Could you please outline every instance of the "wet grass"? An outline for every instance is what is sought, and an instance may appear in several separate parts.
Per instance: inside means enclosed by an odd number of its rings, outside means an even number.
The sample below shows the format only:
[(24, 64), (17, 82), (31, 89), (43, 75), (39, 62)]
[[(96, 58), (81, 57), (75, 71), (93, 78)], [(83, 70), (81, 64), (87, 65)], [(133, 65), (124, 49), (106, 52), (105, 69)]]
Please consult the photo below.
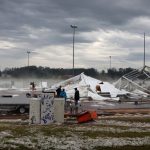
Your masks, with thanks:
[[(85, 124), (82, 124), (77, 127), (86, 127), (93, 129), (91, 128), (107, 128), (105, 129), (111, 128), (123, 130), (127, 130), (133, 128), (135, 128), (133, 125), (133, 127), (131, 126), (132, 127), (128, 126), (115, 125), (105, 124), (107, 125), (102, 124), (98, 125), (97, 124), (95, 125), (87, 125), (85, 126)], [(141, 128), (142, 127), (137, 127), (137, 128)], [(145, 128), (146, 128), (146, 127), (145, 126)]]
[(131, 131), (133, 128), (133, 130), (136, 129), (140, 131), (141, 129), (141, 132), (148, 132), (146, 131), (150, 129), (150, 127), (144, 127), (138, 126), (140, 127), (130, 126), (116, 125), (107, 124), (105, 125), (104, 123), (103, 125), (99, 125), (89, 126), (87, 127), (91, 127), (91, 131), (93, 127), (94, 128), (96, 129), (94, 130), (98, 129), (96, 130), (103, 128), (105, 132), (105, 130), (106, 130), (111, 132), (112, 130), (111, 129), (115, 130), (117, 132), (118, 130), (122, 130), (120, 131), (125, 132), (129, 130)]
[[(10, 147), (11, 143), (9, 143), (9, 139), (12, 138), (12, 139), (21, 137), (26, 136), (30, 136), (31, 138), (32, 143), (38, 143), (38, 139), (34, 138), (38, 133), (44, 136), (53, 136), (58, 137), (56, 138), (63, 137), (72, 137), (72, 135), (77, 135), (79, 138), (84, 139), (89, 138), (94, 139), (102, 137), (107, 138), (107, 137), (114, 138), (114, 137), (119, 138), (137, 138), (135, 137), (141, 138), (146, 137), (150, 137), (150, 132), (145, 130), (145, 132), (137, 132), (125, 131), (120, 133), (116, 130), (119, 129), (124, 130), (131, 129), (131, 127), (124, 127), (109, 125), (96, 125), (84, 124), (64, 125), (49, 125), (45, 126), (31, 125), (32, 126), (26, 125), (10, 125), (0, 124), (0, 132), (5, 131), (11, 134), (13, 136), (4, 137), (3, 139), (7, 145), (8, 147), (6, 148), (2, 148), (4, 150), (8, 149), (11, 150), (35, 150), (32, 148), (26, 147), (25, 145), (19, 144), (15, 144), (16, 148)], [(144, 145), (142, 146), (128, 146), (108, 147), (100, 147), (102, 146), (95, 147), (92, 149), (97, 150), (148, 150), (150, 149), (150, 145)], [(115, 130), (113, 130), (113, 133), (111, 130), (105, 131), (105, 129), (101, 131), (102, 130), (98, 131), (99, 128), (103, 128), (102, 127), (107, 129), (112, 128), (117, 129)], [(50, 149), (54, 149), (53, 147)], [(87, 150), (85, 149), (83, 148), (83, 150)], [(1, 147), (0, 146), (0, 150), (1, 150)], [(41, 149), (43, 148), (38, 148)], [(45, 138), (46, 141), (46, 137)]]
[(36, 149), (30, 148), (29, 148), (21, 144), (17, 144), (15, 148), (13, 147), (0, 148), (0, 150), (34, 150)]
[(10, 130), (10, 127), (8, 126), (0, 126), (0, 132), (8, 130)]
[(117, 118), (113, 117), (115, 118), (101, 118), (101, 120), (111, 120), (120, 121), (131, 122), (134, 123), (132, 122), (138, 123), (136, 122), (145, 123), (150, 123), (150, 117), (115, 117)]
[(103, 147), (97, 146), (99, 147), (94, 147), (93, 150), (150, 150), (150, 145), (134, 146), (126, 145), (128, 146), (123, 146), (109, 147)]
[(8, 132), (8, 131), (15, 137), (19, 137), (31, 135), (32, 135), (33, 137), (34, 133), (30, 133), (30, 129), (29, 131), (30, 127), (30, 126), (19, 125), (5, 126), (6, 125), (2, 126), (1, 124), (0, 128), (0, 132), (6, 132), (4, 131)]
[[(19, 137), (31, 135), (29, 131), (25, 126), (25, 128), (21, 126), (18, 126), (14, 128), (13, 127), (11, 131), (12, 133), (15, 137)], [(32, 135), (33, 137), (33, 134)]]
[[(61, 126), (54, 125), (42, 126), (28, 126), (24, 125), (8, 126), (2, 126), (1, 124), (0, 128), (0, 132), (4, 131), (8, 132), (9, 131), (13, 137), (32, 136), (36, 135), (37, 133), (41, 133), (45, 136), (53, 136), (60, 137), (64, 136), (68, 137), (72, 136), (70, 135), (71, 133), (82, 136), (83, 137), (85, 136), (90, 138), (105, 137), (118, 137), (116, 138), (123, 137), (127, 137), (132, 138), (139, 137), (141, 138), (146, 136), (150, 136), (150, 132), (148, 131), (142, 132), (138, 132), (126, 131), (130, 128), (129, 127), (113, 126), (114, 125), (108, 126), (103, 125), (101, 126), (77, 125), (69, 126), (65, 125)], [(122, 132), (121, 133), (116, 131), (119, 130), (127, 130)], [(98, 130), (100, 128), (104, 127), (104, 131)], [(109, 130), (109, 128), (113, 128), (114, 129), (113, 131)], [(105, 127), (106, 129), (108, 131), (105, 131)], [(87, 129), (85, 128), (88, 127)], [(95, 130), (92, 130), (93, 129)]]
[[(75, 134), (79, 135), (83, 137), (86, 137), (84, 136), (94, 139), (100, 137), (111, 137), (122, 138), (120, 137), (125, 138), (125, 137), (134, 138), (138, 137), (140, 138), (148, 136), (150, 136), (150, 132), (146, 130), (147, 128), (136, 127), (137, 129), (137, 131), (131, 131), (132, 127), (134, 130), (135, 128), (134, 126), (130, 127), (126, 126), (108, 125), (89, 125), (81, 124), (77, 126), (74, 125), (67, 128), (67, 130)], [(103, 127), (103, 130), (98, 130), (101, 129), (102, 129)], [(139, 132), (138, 130), (139, 128)], [(141, 133), (140, 131), (141, 129)], [(119, 132), (120, 131), (122, 132)]]
[(62, 126), (52, 126), (48, 125), (50, 126), (43, 126), (39, 128), (39, 130), (42, 134), (43, 132), (43, 135), (48, 136), (53, 136), (51, 135), (58, 136), (64, 136), (68, 130), (69, 131), (70, 131), (68, 127)]
[(93, 139), (100, 137), (111, 137), (122, 138), (120, 137), (124, 138), (128, 137), (129, 138), (134, 138), (139, 137), (140, 138), (148, 136), (150, 136), (150, 132), (128, 132), (116, 133), (104, 131), (86, 131), (88, 132), (84, 131), (82, 135), (82, 136), (86, 136)]
[(45, 126), (33, 126), (19, 125), (5, 126), (4, 124), (4, 127), (1, 123), (0, 128), (0, 132), (10, 132), (12, 136), (13, 135), (15, 137), (30, 136), (30, 135), (33, 136), (38, 133), (40, 132), (41, 133), (46, 136), (53, 136), (51, 135), (58, 136), (65, 135), (66, 130), (67, 131), (70, 131), (68, 127), (66, 126), (49, 125)]
[[(130, 128), (126, 127), (120, 127), (118, 128), (118, 126), (111, 126), (111, 127), (115, 127), (116, 131), (115, 132), (109, 131), (102, 131), (94, 130), (93, 132), (92, 128), (93, 128), (97, 129), (102, 127), (100, 126), (93, 126), (89, 126), (87, 127), (91, 127), (91, 130), (86, 130), (86, 128), (82, 129), (83, 128), (81, 127), (86, 127), (85, 125), (81, 125), (77, 126), (78, 125), (74, 126), (75, 125), (71, 126), (43, 126), (38, 129), (38, 130), (46, 136), (63, 136), (68, 137), (72, 136), (67, 133), (68, 132), (69, 132), (73, 134), (79, 135), (83, 137), (88, 137), (94, 139), (100, 137), (114, 137), (118, 138), (125, 137), (134, 138), (138, 137), (140, 138), (148, 136), (150, 136), (150, 132), (144, 131), (146, 132), (136, 132), (126, 131), (119, 133), (117, 133), (117, 129), (119, 129), (126, 130)], [(107, 126), (105, 127), (108, 129), (110, 128)], [(79, 128), (80, 126), (81, 128)]]
[[(135, 146), (132, 146), (129, 145), (125, 146), (118, 146), (114, 147), (116, 146), (112, 147), (101, 147), (103, 146), (94, 147), (93, 150), (149, 150), (150, 149), (150, 145)], [(18, 146), (14, 148), (12, 147), (8, 147), (10, 148), (6, 147), (8, 148), (0, 148), (0, 150), (9, 150), (7, 149), (12, 150), (36, 150), (33, 148), (29, 148), (23, 145), (19, 144), (20, 145), (16, 145)], [(52, 147), (49, 149), (54, 150), (56, 149)], [(83, 148), (81, 149), (83, 150), (87, 150), (89, 149)], [(41, 149), (41, 147), (38, 148)]]

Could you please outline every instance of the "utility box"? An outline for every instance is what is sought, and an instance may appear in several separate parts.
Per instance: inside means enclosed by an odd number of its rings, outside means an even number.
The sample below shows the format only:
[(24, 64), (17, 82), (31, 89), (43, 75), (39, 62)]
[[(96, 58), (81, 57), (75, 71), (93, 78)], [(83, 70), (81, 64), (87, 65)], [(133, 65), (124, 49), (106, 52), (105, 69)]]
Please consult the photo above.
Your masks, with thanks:
[(43, 124), (45, 125), (50, 124), (54, 122), (63, 123), (64, 121), (64, 109), (65, 99), (63, 98), (54, 98), (54, 93), (44, 93), (38, 98), (31, 98), (30, 103), (29, 121), (30, 124)]
[(64, 111), (65, 99), (63, 98), (55, 98), (54, 103), (54, 116), (55, 120), (54, 118), (55, 122), (61, 123), (64, 123)]
[(29, 123), (32, 124), (40, 124), (41, 120), (40, 121), (41, 115), (41, 108), (40, 107), (41, 103), (40, 99), (36, 98), (31, 98), (30, 103), (29, 118)]

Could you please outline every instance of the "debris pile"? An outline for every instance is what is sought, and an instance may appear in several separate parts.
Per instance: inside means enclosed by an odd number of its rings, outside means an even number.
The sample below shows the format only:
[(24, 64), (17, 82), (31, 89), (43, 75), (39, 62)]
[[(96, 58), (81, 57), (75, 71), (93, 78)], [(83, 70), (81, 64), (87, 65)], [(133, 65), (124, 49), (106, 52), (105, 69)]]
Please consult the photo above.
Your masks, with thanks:
[(122, 89), (126, 90), (126, 91), (130, 92), (130, 96), (138, 99), (142, 98), (146, 98), (150, 97), (150, 67), (146, 66), (143, 66), (145, 67), (139, 69), (135, 69), (127, 74), (123, 75), (115, 84), (114, 82), (115, 87), (121, 90)]
[(94, 100), (107, 100), (111, 99), (115, 100), (119, 100), (118, 94), (119, 95), (123, 95), (129, 93), (124, 90), (120, 90), (118, 89), (113, 85), (108, 82), (104, 82), (102, 81), (88, 76), (83, 73), (80, 74), (74, 77), (64, 81), (58, 83), (51, 86), (51, 89), (56, 89), (60, 86), (61, 86), (66, 89), (65, 90), (68, 98), (73, 98), (74, 94), (74, 88), (78, 88), (79, 92), (80, 90), (80, 95), (81, 99), (88, 98), (90, 98)]

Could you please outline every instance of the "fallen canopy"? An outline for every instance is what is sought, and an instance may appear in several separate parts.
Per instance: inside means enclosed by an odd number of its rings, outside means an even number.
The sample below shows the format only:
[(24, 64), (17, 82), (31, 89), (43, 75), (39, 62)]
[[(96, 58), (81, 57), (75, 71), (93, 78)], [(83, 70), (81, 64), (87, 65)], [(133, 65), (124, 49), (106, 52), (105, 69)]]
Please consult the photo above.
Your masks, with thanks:
[[(127, 94), (127, 92), (123, 90), (120, 90), (114, 87), (114, 85), (113, 85), (108, 82), (104, 82), (100, 80), (96, 79), (86, 75), (83, 73), (80, 74), (76, 76), (66, 80), (53, 85), (53, 86), (50, 87), (53, 89), (57, 89), (60, 85), (65, 89), (68, 98), (73, 98), (74, 96), (74, 88), (78, 88), (78, 89), (80, 92), (80, 97), (90, 97), (94, 100), (109, 100), (107, 99), (119, 100), (119, 99), (118, 95), (122, 95)], [(96, 88), (97, 85), (99, 85), (101, 90), (101, 93), (110, 93), (110, 97), (104, 97), (97, 93)]]

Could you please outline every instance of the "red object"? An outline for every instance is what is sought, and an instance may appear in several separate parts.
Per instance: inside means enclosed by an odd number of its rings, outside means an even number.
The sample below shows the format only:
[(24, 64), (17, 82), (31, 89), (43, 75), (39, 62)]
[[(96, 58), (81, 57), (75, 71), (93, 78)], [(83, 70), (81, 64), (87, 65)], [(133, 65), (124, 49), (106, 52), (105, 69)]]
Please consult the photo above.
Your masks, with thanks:
[(82, 123), (87, 122), (92, 120), (97, 119), (97, 115), (96, 111), (87, 111), (83, 113), (82, 113), (77, 116), (77, 119), (78, 123)]

